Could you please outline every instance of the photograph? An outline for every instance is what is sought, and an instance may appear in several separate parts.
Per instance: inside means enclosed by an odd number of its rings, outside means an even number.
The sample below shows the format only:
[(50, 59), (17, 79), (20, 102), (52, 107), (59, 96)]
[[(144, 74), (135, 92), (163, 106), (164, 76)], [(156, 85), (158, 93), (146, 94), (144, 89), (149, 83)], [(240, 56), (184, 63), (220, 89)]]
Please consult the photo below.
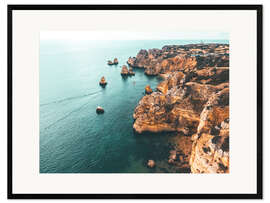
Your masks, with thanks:
[(118, 30), (98, 31), (41, 31), (39, 37), (39, 149), (40, 173), (191, 173), (207, 174), (230, 173), (230, 112), (230, 81), (229, 77), (230, 63), (230, 32), (209, 31), (195, 32), (167, 32), (163, 30), (150, 32), (132, 32)]
[(91, 5), (58, 5), (7, 5), (7, 60), (8, 146), (8, 184), (7, 193), (9, 199), (262, 199), (263, 195), (263, 158), (263, 107), (262, 102), (263, 92), (262, 5), (139, 5)]

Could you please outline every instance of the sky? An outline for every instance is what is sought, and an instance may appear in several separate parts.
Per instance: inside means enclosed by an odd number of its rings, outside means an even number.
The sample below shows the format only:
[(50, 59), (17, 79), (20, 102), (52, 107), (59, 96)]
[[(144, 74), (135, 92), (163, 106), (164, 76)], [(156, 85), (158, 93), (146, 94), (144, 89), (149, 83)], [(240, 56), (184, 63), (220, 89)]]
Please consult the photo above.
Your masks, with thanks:
[(182, 40), (207, 40), (205, 39), (212, 40), (229, 40), (229, 33), (225, 32), (177, 32), (173, 33), (157, 32), (137, 32), (115, 31), (41, 31), (40, 34), (40, 39), (43, 40), (61, 40), (59, 39), (66, 40), (163, 40), (168, 40), (172, 39), (173, 40), (177, 39)]

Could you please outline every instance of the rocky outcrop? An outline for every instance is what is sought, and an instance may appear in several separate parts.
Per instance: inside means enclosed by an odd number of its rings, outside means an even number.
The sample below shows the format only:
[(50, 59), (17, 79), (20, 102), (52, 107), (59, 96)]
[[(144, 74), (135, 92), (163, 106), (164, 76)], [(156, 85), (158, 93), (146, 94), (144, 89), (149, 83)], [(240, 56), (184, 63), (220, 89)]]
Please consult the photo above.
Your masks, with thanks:
[(164, 132), (173, 132), (179, 135), (188, 137), (192, 142), (192, 146), (189, 155), (180, 157), (178, 153), (171, 153), (168, 159), (168, 163), (173, 165), (182, 163), (188, 165), (192, 173), (225, 173), (229, 171), (229, 66), (228, 45), (213, 44), (205, 45), (164, 46), (162, 50), (154, 49), (146, 51), (142, 50), (134, 57), (128, 59), (128, 63), (131, 67), (144, 68), (147, 75), (161, 75), (164, 79), (157, 87), (156, 91), (145, 95), (140, 101), (133, 114), (134, 122), (133, 127), (136, 133), (151, 132), (155, 133)]
[(129, 74), (129, 75), (134, 76), (135, 74), (135, 72), (134, 72), (132, 67), (129, 67), (129, 72), (128, 70)]
[(128, 69), (126, 65), (124, 65), (122, 66), (121, 75), (124, 76), (128, 76), (129, 74), (129, 73)]
[(133, 68), (131, 67), (129, 67), (129, 70), (126, 65), (124, 65), (122, 66), (121, 75), (124, 76), (134, 76), (135, 74), (135, 72), (133, 72)]
[(149, 168), (154, 168), (155, 167), (155, 163), (154, 160), (148, 160), (147, 165)]
[(135, 65), (136, 57), (129, 57), (127, 63), (129, 65), (133, 67), (135, 67)]
[(100, 86), (105, 87), (107, 84), (105, 77), (103, 76), (100, 81), (100, 83), (99, 81)]
[(129, 66), (139, 68), (145, 69), (145, 74), (150, 75), (155, 75), (162, 74), (175, 71), (182, 71), (187, 72), (192, 70), (196, 67), (197, 69), (201, 69), (205, 67), (229, 67), (229, 46), (225, 44), (192, 44), (190, 45), (179, 45), (165, 46), (161, 49), (149, 49), (148, 51), (144, 49), (140, 50), (136, 57), (129, 57), (127, 62)]
[(133, 126), (136, 132), (141, 133), (145, 131), (155, 132), (174, 131), (180, 132), (186, 135), (191, 135), (196, 133), (196, 128), (199, 123), (200, 118), (200, 114), (203, 109), (205, 104), (211, 96), (214, 93), (222, 89), (227, 83), (217, 86), (205, 84), (201, 84), (197, 82), (184, 82), (183, 79), (187, 77), (187, 75), (183, 75), (178, 72), (174, 72), (169, 78), (158, 85), (157, 89), (158, 91), (143, 97), (134, 111), (133, 118), (134, 116), (135, 121)]
[(114, 65), (114, 63), (110, 60), (108, 60), (107, 64), (110, 65)]
[(109, 60), (108, 60), (107, 64), (110, 65), (117, 65), (119, 63), (117, 58), (113, 58), (115, 59), (113, 61)]
[(148, 84), (145, 88), (145, 93), (147, 94), (151, 94), (153, 91), (149, 85)]
[(229, 90), (230, 89), (226, 88), (213, 95), (209, 99), (202, 112), (200, 116), (200, 122), (198, 126), (196, 134), (192, 135), (193, 144), (192, 148), (192, 152), (190, 160), (191, 171), (194, 173), (229, 173)]
[(117, 65), (119, 63), (117, 58), (114, 58), (113, 63), (115, 65)]

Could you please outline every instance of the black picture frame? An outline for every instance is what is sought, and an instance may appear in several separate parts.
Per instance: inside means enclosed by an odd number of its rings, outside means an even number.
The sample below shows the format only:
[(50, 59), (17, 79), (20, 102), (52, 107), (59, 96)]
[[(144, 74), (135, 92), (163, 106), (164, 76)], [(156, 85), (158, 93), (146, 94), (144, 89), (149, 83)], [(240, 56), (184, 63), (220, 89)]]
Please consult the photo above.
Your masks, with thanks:
[[(262, 143), (263, 139), (263, 83), (263, 49), (262, 45), (263, 37), (263, 23), (262, 25), (263, 17), (263, 5), (7, 5), (7, 31), (8, 41), (7, 45), (8, 59), (7, 57), (8, 64), (7, 69), (8, 93), (7, 97), (8, 109), (7, 122), (8, 120), (8, 131), (7, 135), (8, 145), (8, 168), (7, 195), (8, 199), (263, 199), (263, 147)], [(13, 167), (12, 162), (12, 88), (12, 32), (13, 34), (12, 25), (12, 12), (15, 10), (255, 10), (257, 13), (257, 193), (253, 194), (13, 194), (13, 180), (12, 171)]]

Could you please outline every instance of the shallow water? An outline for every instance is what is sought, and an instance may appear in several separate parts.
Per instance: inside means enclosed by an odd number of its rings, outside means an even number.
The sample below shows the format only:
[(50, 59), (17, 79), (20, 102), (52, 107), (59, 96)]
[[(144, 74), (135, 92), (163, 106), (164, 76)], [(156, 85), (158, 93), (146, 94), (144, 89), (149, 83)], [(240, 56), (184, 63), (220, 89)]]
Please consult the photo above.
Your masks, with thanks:
[[(132, 116), (134, 109), (144, 94), (144, 87), (148, 84), (154, 89), (162, 78), (145, 76), (143, 70), (134, 68), (135, 76), (124, 79), (120, 76), (121, 66), (125, 64), (129, 56), (135, 56), (140, 49), (158, 48), (170, 44), (179, 44), (200, 43), (200, 40), (196, 41), (165, 40), (147, 41), (51, 41), (40, 41), (40, 173), (119, 173), (172, 172), (168, 169), (164, 170), (150, 169), (145, 166), (148, 159), (153, 159), (162, 165), (167, 162), (171, 137), (160, 134), (135, 135), (132, 128), (133, 120)], [(99, 80), (104, 75), (108, 83), (105, 89), (99, 86)], [(107, 66), (107, 60), (113, 60), (114, 56), (118, 58), (119, 65)], [(105, 110), (104, 114), (96, 115), (96, 106), (102, 106)], [(229, 43), (226, 41), (204, 41), (210, 42)]]

